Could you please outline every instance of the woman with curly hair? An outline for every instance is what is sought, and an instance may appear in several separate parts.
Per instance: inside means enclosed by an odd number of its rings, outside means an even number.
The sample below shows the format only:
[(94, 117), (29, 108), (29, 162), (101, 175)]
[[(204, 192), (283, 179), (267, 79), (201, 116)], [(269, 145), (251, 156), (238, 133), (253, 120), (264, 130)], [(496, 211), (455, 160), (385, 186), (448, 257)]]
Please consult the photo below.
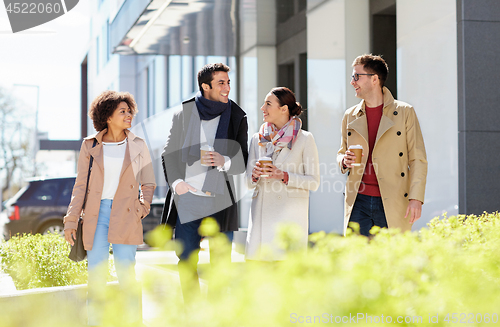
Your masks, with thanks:
[(252, 260), (262, 260), (271, 261), (283, 259), (283, 251), (276, 243), (275, 239), (280, 225), (293, 224), (297, 230), (296, 239), (293, 245), (294, 249), (303, 249), (307, 248), (309, 217), (309, 191), (314, 191), (318, 189), (320, 183), (319, 162), (317, 149), (313, 135), (301, 129), (302, 123), (298, 117), (302, 111), (302, 106), (296, 100), (294, 93), (286, 87), (278, 87), (272, 89), (267, 95), (261, 109), (263, 113), (264, 123), (260, 128), (259, 132), (254, 134), (251, 141), (246, 175), (249, 188), (254, 189), (251, 206), (251, 212), (246, 244), (246, 258)]
[[(102, 301), (102, 294), (106, 284), (110, 243), (112, 244), (115, 266), (121, 289), (131, 291), (136, 286), (135, 273), (135, 258), (137, 246), (143, 243), (142, 219), (148, 214), (156, 185), (150, 154), (145, 141), (129, 131), (133, 118), (138, 111), (136, 103), (132, 95), (126, 92), (105, 91), (94, 99), (89, 110), (89, 115), (98, 133), (87, 137), (83, 140), (78, 161), (77, 175), (70, 204), (64, 220), (64, 231), (66, 240), (73, 246), (79, 217), (83, 216), (83, 239), (84, 247), (87, 251), (88, 265), (88, 325), (101, 325)], [(93, 161), (87, 190), (87, 180), (91, 156)], [(140, 307), (138, 303), (135, 309), (137, 314)]]

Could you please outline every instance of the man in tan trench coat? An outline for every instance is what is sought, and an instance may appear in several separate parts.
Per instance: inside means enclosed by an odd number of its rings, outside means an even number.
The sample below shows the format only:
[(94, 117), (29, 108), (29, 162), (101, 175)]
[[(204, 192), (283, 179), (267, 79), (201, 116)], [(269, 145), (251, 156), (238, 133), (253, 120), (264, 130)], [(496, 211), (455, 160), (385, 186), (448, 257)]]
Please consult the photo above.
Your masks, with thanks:
[[(357, 57), (353, 63), (353, 72), (351, 83), (355, 90), (357, 97), (363, 99), (359, 104), (346, 110), (342, 123), (341, 132), (342, 132), (341, 145), (337, 155), (337, 161), (343, 173), (348, 173), (345, 196), (344, 234), (350, 221), (359, 224), (361, 234), (369, 236), (370, 229), (374, 226), (398, 228), (402, 231), (411, 230), (411, 226), (421, 215), (421, 209), (424, 199), (427, 170), (427, 163), (424, 143), (416, 113), (411, 105), (394, 99), (391, 93), (384, 85), (388, 72), (387, 64), (381, 57), (369, 54)], [(353, 165), (357, 156), (348, 148), (353, 145), (361, 145), (363, 149), (360, 166)]]

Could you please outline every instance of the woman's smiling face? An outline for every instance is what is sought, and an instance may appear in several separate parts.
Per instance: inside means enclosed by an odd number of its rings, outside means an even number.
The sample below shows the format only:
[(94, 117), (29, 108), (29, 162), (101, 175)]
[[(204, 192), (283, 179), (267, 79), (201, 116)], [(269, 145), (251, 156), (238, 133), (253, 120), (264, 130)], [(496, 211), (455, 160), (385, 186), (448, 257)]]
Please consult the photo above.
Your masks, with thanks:
[[(287, 121), (289, 117), (288, 108), (285, 106), (281, 106), (277, 97), (273, 93), (268, 93), (265, 99), (265, 101), (261, 108), (260, 108), (263, 113), (263, 118), (264, 122), (275, 124), (281, 122), (283, 120)], [(286, 120), (285, 119), (286, 116)]]
[(107, 124), (108, 122), (108, 129), (112, 128), (117, 130), (121, 129), (124, 130), (130, 128), (133, 118), (132, 110), (131, 110), (126, 102), (121, 101), (113, 113), (108, 119)]

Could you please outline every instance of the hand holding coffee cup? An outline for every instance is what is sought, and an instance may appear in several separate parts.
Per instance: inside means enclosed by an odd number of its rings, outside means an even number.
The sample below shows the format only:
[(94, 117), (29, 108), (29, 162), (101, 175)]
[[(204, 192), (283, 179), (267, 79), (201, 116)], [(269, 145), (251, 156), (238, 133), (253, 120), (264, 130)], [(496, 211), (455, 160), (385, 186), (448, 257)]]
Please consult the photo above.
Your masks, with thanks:
[(260, 177), (269, 177), (269, 174), (268, 174), (270, 166), (272, 166), (272, 159), (268, 157), (262, 157), (257, 161), (260, 163), (260, 167), (262, 170), (263, 174), (260, 175)]
[(208, 161), (213, 157), (209, 153), (216, 150), (211, 146), (206, 144), (200, 147), (200, 161), (202, 166), (212, 166), (211, 162)]
[(364, 156), (363, 151), (363, 147), (360, 145), (351, 145), (346, 152), (344, 158), (344, 165), (349, 168), (353, 166), (361, 166), (362, 156)]
[(268, 176), (268, 178), (277, 179), (281, 180), (284, 179), (284, 172), (282, 171), (272, 164), (267, 164), (266, 167), (266, 173)]

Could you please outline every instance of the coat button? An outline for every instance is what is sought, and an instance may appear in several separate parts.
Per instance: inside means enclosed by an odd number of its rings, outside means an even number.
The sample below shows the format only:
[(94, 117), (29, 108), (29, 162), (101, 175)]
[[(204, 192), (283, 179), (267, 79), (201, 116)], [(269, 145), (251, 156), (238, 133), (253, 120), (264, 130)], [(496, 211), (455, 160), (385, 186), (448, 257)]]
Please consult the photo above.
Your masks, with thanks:
[(403, 156), (403, 152), (400, 152), (399, 155), (401, 158)]
[(138, 212), (139, 212), (139, 209), (135, 210)]
[(397, 135), (400, 136), (401, 134), (400, 130), (399, 132), (398, 130)]
[(87, 193), (90, 194), (90, 190), (87, 190)]
[(131, 185), (131, 189), (135, 188), (134, 187), (134, 185)]
[(127, 212), (131, 212), (131, 209), (130, 208), (126, 209), (129, 211)]
[(404, 177), (405, 175), (405, 173), (403, 171), (401, 174), (401, 177)]
[(282, 197), (280, 196), (278, 196), (278, 200), (281, 200)]
[(396, 111), (393, 112), (394, 115), (398, 115), (398, 112)]
[(351, 136), (351, 132), (348, 132), (348, 136)]
[(404, 197), (408, 197), (408, 193), (406, 193), (405, 192)]

